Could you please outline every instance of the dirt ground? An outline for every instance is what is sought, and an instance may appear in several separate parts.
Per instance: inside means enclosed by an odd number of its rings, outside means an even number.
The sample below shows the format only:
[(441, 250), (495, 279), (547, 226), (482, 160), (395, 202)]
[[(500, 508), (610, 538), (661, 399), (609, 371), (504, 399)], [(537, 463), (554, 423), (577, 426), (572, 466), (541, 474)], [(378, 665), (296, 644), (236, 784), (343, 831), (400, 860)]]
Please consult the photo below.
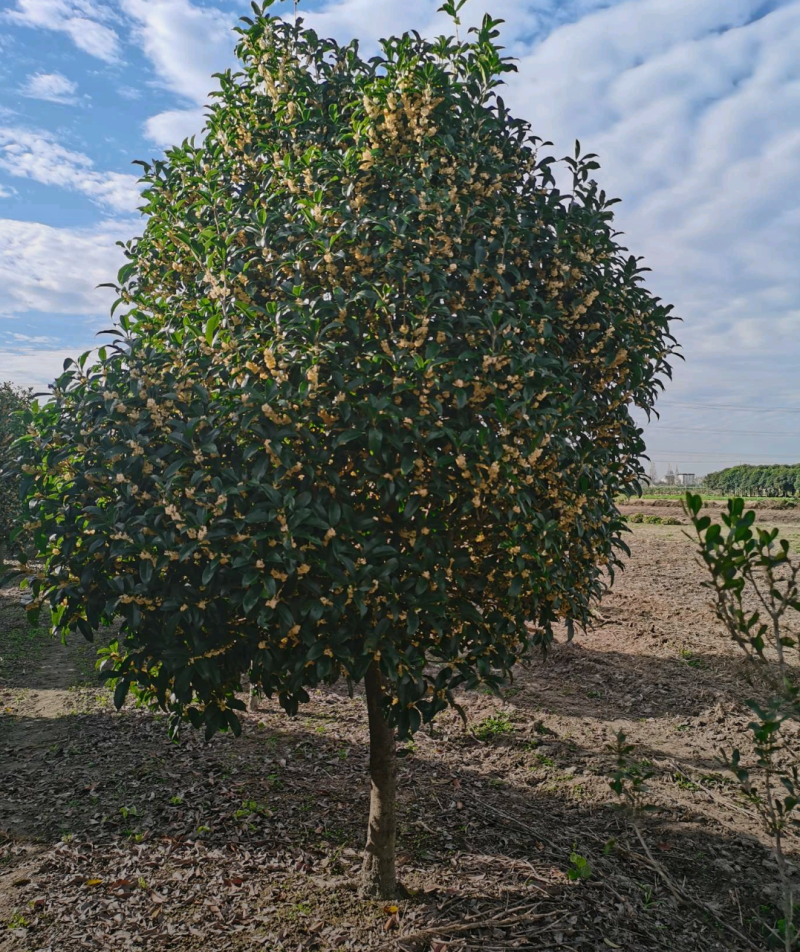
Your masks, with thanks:
[[(177, 745), (168, 741), (165, 718), (128, 707), (117, 714), (92, 670), (92, 648), (80, 641), (65, 647), (28, 625), (14, 597), (0, 598), (0, 951), (7, 952), (162, 950), (217, 952), (290, 952), (507, 950), (714, 952), (769, 948), (763, 922), (774, 924), (777, 872), (751, 807), (715, 759), (719, 748), (748, 750), (745, 669), (721, 632), (700, 583), (704, 577), (680, 526), (635, 525), (629, 538), (632, 558), (601, 608), (597, 628), (522, 668), (501, 699), (477, 692), (463, 696), (470, 729), (448, 713), (403, 748), (399, 870), (409, 895), (394, 907), (360, 899), (355, 889), (368, 805), (366, 712), (362, 696), (318, 690), (297, 718), (289, 719), (271, 701), (247, 716), (242, 738), (217, 737), (208, 745), (188, 728)], [(647, 814), (635, 824), (619, 809), (608, 782), (616, 761), (607, 746), (621, 728), (636, 747), (635, 757), (650, 771)], [(793, 527), (793, 513), (759, 513), (759, 519)]]

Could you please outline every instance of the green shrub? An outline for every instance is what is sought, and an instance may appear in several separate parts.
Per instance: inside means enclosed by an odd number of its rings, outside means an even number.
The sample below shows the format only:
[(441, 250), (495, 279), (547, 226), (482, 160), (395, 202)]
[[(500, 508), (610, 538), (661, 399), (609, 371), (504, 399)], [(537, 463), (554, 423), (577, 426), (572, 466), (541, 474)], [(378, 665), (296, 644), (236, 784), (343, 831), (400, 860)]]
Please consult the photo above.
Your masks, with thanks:
[(676, 517), (670, 516), (662, 517), (661, 522), (662, 525), (682, 525), (681, 520)]
[(627, 516), (627, 521), (631, 523), (638, 524), (642, 524), (645, 520), (645, 515), (642, 513), (635, 513), (628, 517)]
[(20, 499), (19, 474), (11, 471), (16, 453), (12, 448), (14, 441), (24, 433), (24, 425), (18, 413), (31, 405), (31, 391), (20, 388), (9, 382), (0, 384), (0, 562), (4, 552), (17, 553), (20, 540), (19, 535), (23, 519), (23, 509)]
[(394, 729), (405, 737), (453, 703), (458, 685), (497, 687), (530, 643), (547, 645), (556, 621), (584, 624), (625, 549), (614, 495), (641, 480), (644, 445), (630, 406), (649, 411), (669, 370), (671, 310), (641, 286), (643, 266), (616, 243), (611, 200), (596, 186), (593, 155), (566, 157), (574, 194), (562, 195), (527, 123), (512, 117), (496, 92), (504, 73), (514, 68), (495, 43), (498, 22), (487, 16), (470, 42), (408, 34), (383, 41), (383, 55), (372, 59), (262, 11), (240, 31), (240, 73), (223, 75), (201, 146), (186, 142), (144, 170), (147, 225), (118, 276), (122, 340), (90, 365), (85, 354), (58, 379), (52, 400), (31, 419), (38, 432), (24, 443), (37, 543), (47, 563), (32, 583), (33, 607), (48, 606), (57, 631), (91, 633), (119, 617), (122, 637), (108, 652), (120, 705), (129, 691), (206, 731), (240, 730), (242, 676), (293, 714), (314, 686), (341, 678), (367, 682), (376, 817), (365, 861), (365, 883), (372, 892), (394, 889)]
[(643, 523), (651, 525), (661, 525), (663, 520), (661, 516), (655, 515), (648, 515), (643, 516)]
[(800, 610), (800, 563), (790, 557), (790, 542), (778, 537), (778, 529), (766, 530), (754, 526), (755, 511), (745, 511), (743, 498), (730, 499), (720, 525), (701, 515), (702, 497), (687, 492), (685, 502), (699, 541), (699, 553), (709, 572), (709, 580), (703, 584), (713, 593), (715, 611), (732, 641), (739, 647), (754, 669), (748, 679), (751, 691), (762, 688), (761, 695), (745, 699), (754, 716), (749, 725), (754, 741), (755, 764), (748, 764), (737, 748), (723, 759), (760, 817), (765, 831), (771, 838), (779, 874), (784, 918), (769, 930), (778, 947), (790, 952), (800, 945), (791, 869), (785, 853), (785, 837), (800, 828), (800, 753), (796, 740), (800, 714), (800, 641), (797, 637), (797, 620), (791, 616)]

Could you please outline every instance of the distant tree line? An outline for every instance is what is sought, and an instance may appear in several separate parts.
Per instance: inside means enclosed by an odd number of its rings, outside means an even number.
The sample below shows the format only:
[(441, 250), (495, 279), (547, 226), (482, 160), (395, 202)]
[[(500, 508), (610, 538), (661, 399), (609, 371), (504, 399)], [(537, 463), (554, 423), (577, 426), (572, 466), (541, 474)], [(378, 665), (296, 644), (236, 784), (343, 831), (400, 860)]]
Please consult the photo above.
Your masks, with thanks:
[(726, 494), (746, 496), (793, 496), (800, 493), (800, 464), (746, 465), (742, 464), (708, 474), (704, 481), (706, 489)]

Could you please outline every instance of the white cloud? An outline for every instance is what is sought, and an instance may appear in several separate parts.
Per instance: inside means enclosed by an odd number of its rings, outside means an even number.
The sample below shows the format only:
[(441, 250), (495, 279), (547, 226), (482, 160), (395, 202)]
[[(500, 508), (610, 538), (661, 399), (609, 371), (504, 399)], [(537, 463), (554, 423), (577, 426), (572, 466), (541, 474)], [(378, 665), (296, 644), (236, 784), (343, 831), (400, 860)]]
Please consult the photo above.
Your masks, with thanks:
[(57, 339), (51, 336), (35, 335), (30, 335), (18, 333), (12, 333), (11, 336), (12, 341), (21, 345), (26, 345), (31, 346), (36, 345), (51, 344), (55, 343)]
[(138, 226), (135, 220), (108, 221), (92, 228), (81, 229), (55, 228), (40, 223), (0, 219), (0, 286), (4, 289), (0, 299), (0, 318), (28, 312), (63, 314), (98, 315), (107, 314), (114, 297), (111, 289), (98, 289), (97, 284), (113, 281), (124, 260), (122, 250), (114, 244), (118, 240), (126, 240), (136, 234)]
[(134, 22), (133, 39), (137, 41), (152, 64), (161, 82), (172, 91), (199, 105), (205, 103), (209, 93), (217, 84), (212, 78), (212, 74), (235, 64), (234, 49), (236, 37), (232, 30), (236, 23), (236, 17), (213, 8), (202, 8), (194, 5), (187, 0), (121, 0), (122, 9)]
[(19, 91), (26, 97), (40, 99), (56, 103), (73, 104), (77, 101), (75, 95), (77, 88), (77, 84), (58, 72), (52, 73), (40, 72), (29, 76)]
[(39, 223), (0, 219), (0, 327), (0, 379), (42, 390), (61, 372), (64, 359), (100, 345), (104, 340), (95, 336), (97, 330), (110, 326), (109, 310), (114, 298), (114, 290), (97, 287), (102, 283), (113, 281), (125, 258), (116, 241), (128, 239), (141, 229), (136, 220), (107, 221), (92, 228), (75, 229), (50, 227)]
[(134, 87), (126, 86), (120, 86), (117, 91), (120, 96), (130, 101), (141, 99), (141, 94), (140, 90)]
[(97, 172), (92, 168), (93, 162), (87, 155), (64, 148), (48, 133), (11, 127), (0, 127), (0, 168), (17, 177), (29, 178), (46, 185), (53, 185), (81, 192), (97, 203), (118, 211), (134, 211), (140, 202), (140, 192), (135, 175), (112, 172)]
[(120, 55), (119, 38), (115, 31), (109, 27), (96, 21), (86, 18), (71, 18), (65, 22), (64, 30), (80, 49), (89, 54), (110, 63), (118, 62)]
[(9, 186), (5, 186), (0, 183), (0, 199), (9, 198), (16, 194), (16, 190)]
[(86, 0), (17, 0), (17, 6), (4, 12), (4, 16), (15, 23), (34, 28), (51, 30), (67, 33), (78, 48), (91, 55), (110, 63), (118, 62), (120, 54), (120, 43), (118, 34), (107, 23), (118, 19), (118, 15), (109, 7)]
[(132, 39), (138, 43), (152, 64), (160, 82), (168, 89), (192, 103), (191, 107), (167, 110), (148, 119), (144, 128), (146, 138), (163, 148), (180, 143), (186, 137), (201, 134), (205, 121), (202, 107), (217, 84), (212, 75), (235, 65), (234, 49), (236, 38), (232, 28), (236, 25), (236, 17), (213, 8), (201, 8), (186, 0), (121, 0), (122, 9), (134, 22)]
[(145, 134), (150, 141), (163, 148), (180, 144), (184, 139), (194, 135), (199, 143), (205, 120), (203, 108), (180, 110), (169, 110), (151, 117), (145, 122)]
[(10, 381), (20, 387), (32, 387), (36, 393), (45, 392), (50, 384), (62, 373), (64, 360), (70, 356), (74, 357), (89, 348), (85, 346), (68, 349), (38, 347), (21, 351), (0, 347), (0, 381)]

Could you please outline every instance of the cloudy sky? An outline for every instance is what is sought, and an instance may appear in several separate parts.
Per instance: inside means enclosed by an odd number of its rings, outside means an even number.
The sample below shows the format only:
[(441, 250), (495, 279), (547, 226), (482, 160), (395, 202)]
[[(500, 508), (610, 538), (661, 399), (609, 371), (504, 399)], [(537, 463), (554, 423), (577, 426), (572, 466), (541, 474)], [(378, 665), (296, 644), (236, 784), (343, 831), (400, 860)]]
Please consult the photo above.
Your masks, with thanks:
[[(660, 404), (661, 420), (647, 428), (649, 450), (661, 475), (669, 463), (700, 474), (736, 462), (800, 462), (800, 125), (800, 0), (470, 0), (465, 12), (475, 21), (487, 10), (505, 19), (504, 40), (520, 67), (505, 98), (562, 157), (577, 139), (601, 159), (600, 184), (623, 202), (615, 208), (626, 245), (653, 269), (647, 284), (684, 319), (677, 331), (686, 357)], [(233, 25), (250, 8), (247, 2), (194, 3), (189, 0), (13, 0), (0, 7), (0, 379), (41, 388), (57, 373), (64, 358), (96, 345), (95, 332), (108, 324), (109, 296), (95, 285), (113, 278), (122, 260), (115, 243), (141, 231), (135, 158), (151, 158), (172, 142), (199, 131), (212, 73), (232, 65)], [(434, 36), (448, 27), (436, 10), (441, 0), (311, 0), (300, 5), (316, 31), (345, 40), (357, 35), (368, 49), (383, 35), (413, 28)]]

